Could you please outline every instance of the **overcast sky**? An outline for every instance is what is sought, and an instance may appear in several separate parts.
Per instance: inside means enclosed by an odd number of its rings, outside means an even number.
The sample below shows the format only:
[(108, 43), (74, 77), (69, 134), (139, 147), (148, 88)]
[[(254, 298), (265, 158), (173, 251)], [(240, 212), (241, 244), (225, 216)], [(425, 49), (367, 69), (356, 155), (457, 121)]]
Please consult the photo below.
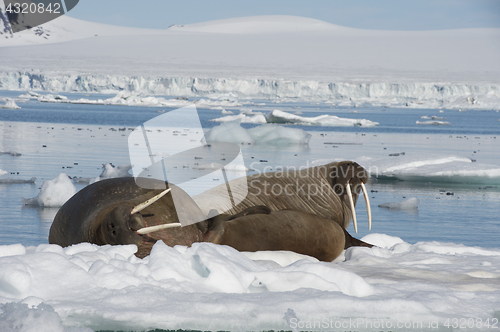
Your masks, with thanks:
[(500, 28), (500, 0), (306, 0), (213, 0), (97, 0), (80, 0), (77, 6), (68, 14), (73, 17), (95, 22), (134, 27), (155, 28), (163, 29), (173, 24), (187, 24), (236, 17), (260, 15), (292, 15), (313, 18), (336, 24), (355, 28), (393, 30), (427, 30), (465, 28), (492, 27)]

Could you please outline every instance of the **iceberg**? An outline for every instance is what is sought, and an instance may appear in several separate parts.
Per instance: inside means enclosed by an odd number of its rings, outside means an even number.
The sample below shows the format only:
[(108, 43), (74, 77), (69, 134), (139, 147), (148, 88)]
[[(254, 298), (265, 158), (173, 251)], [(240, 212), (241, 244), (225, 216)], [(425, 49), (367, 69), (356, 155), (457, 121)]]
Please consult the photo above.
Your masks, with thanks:
[(248, 129), (242, 128), (240, 124), (240, 120), (225, 122), (218, 126), (211, 128), (205, 135), (206, 142), (227, 142), (239, 144), (259, 144), (282, 145), (287, 145), (298, 144), (305, 145), (309, 142), (311, 135), (303, 130), (296, 128), (289, 128), (275, 124), (265, 124), (254, 128)]
[(64, 173), (60, 173), (57, 177), (51, 180), (46, 180), (42, 185), (41, 190), (37, 197), (28, 199), (24, 198), (22, 200), (23, 204), (28, 205), (36, 205), (42, 207), (60, 207), (70, 198), (76, 193), (76, 189), (69, 177)]
[(14, 100), (7, 100), (5, 104), (4, 105), (0, 105), (0, 108), (7, 109), (18, 109), (22, 108), (20, 107), (16, 104)]
[(352, 126), (369, 127), (373, 127), (379, 124), (379, 123), (364, 119), (355, 119), (341, 118), (336, 116), (330, 115), (322, 115), (315, 117), (306, 117), (298, 115), (292, 114), (279, 110), (274, 110), (265, 116), (268, 123), (278, 123), (297, 124), (302, 125), (325, 126)]

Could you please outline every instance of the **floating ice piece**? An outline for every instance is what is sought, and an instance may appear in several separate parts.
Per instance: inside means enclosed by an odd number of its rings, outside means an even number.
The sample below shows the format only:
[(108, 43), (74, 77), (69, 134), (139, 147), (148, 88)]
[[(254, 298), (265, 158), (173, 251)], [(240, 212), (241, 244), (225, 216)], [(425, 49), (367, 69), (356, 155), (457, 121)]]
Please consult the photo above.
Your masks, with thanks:
[(416, 121), (416, 124), (419, 125), (450, 125), (450, 122), (444, 121), (440, 121), (434, 120), (436, 121)]
[[(107, 164), (103, 164), (103, 170), (100, 175), (96, 178), (95, 179), (91, 178), (89, 181), (90, 184), (96, 182), (97, 182), (103, 179), (122, 177), (128, 177), (132, 176), (129, 172), (132, 167), (132, 165), (120, 165), (116, 167), (110, 163), (105, 163)], [(86, 182), (84, 178), (80, 178), (81, 183), (82, 182)]]
[(129, 171), (132, 167), (132, 165), (120, 165), (116, 167), (110, 163), (107, 163), (103, 165), (103, 170), (99, 177), (102, 178), (110, 178), (123, 177), (127, 177), (131, 176), (129, 172)]
[(446, 120), (446, 118), (444, 117), (434, 116), (428, 117), (430, 116), (422, 116), (421, 119), (425, 119), (440, 120)]
[(392, 210), (414, 210), (418, 209), (419, 200), (415, 197), (413, 197), (398, 203), (394, 202), (385, 203), (378, 205), (378, 207), (391, 209)]
[(42, 185), (41, 190), (37, 197), (28, 199), (23, 198), (22, 200), (23, 204), (30, 205), (37, 205), (43, 207), (60, 207), (70, 198), (76, 193), (76, 189), (68, 176), (64, 173), (60, 173), (57, 177), (51, 180), (46, 180)]
[(276, 124), (265, 124), (248, 130), (241, 127), (239, 120), (230, 122), (226, 122), (216, 127), (213, 127), (210, 131), (206, 133), (205, 138), (208, 142), (227, 142), (239, 144), (263, 144), (280, 145), (303, 144), (308, 144), (311, 135), (301, 129), (291, 128), (284, 127)]
[(238, 144), (255, 144), (255, 140), (248, 132), (248, 131), (240, 126), (240, 120), (235, 120), (233, 121), (225, 122), (218, 126), (212, 128), (205, 134), (205, 138), (207, 142), (228, 142)]
[(21, 153), (16, 152), (11, 150), (12, 151), (0, 151), (0, 154), (10, 154), (12, 156), (21, 156)]
[(266, 117), (265, 116), (261, 114), (251, 115), (247, 115), (243, 113), (241, 113), (237, 115), (229, 115), (211, 120), (211, 121), (220, 122), (229, 122), (233, 121), (240, 120), (241, 123), (247, 123), (262, 124), (267, 123)]
[(235, 114), (231, 111), (229, 111), (225, 109), (222, 109), (221, 114), (228, 115)]
[[(0, 184), (22, 184), (31, 183), (31, 184), (35, 183), (36, 179), (36, 177), (32, 177), (31, 179), (14, 179), (10, 178), (0, 179)], [(1, 171), (3, 170), (0, 170), (0, 177), (2, 175), (6, 173), (4, 173), (2, 174)]]
[(253, 137), (257, 144), (285, 145), (292, 144), (308, 144), (312, 134), (310, 134), (301, 129), (295, 128), (289, 128), (275, 124), (265, 124), (260, 126), (252, 128), (247, 130), (249, 134)]
[(0, 105), (0, 108), (7, 109), (19, 109), (22, 107), (20, 107), (16, 104), (14, 100), (7, 100), (5, 105)]
[(268, 123), (282, 123), (303, 125), (326, 126), (352, 126), (373, 127), (379, 124), (379, 123), (364, 119), (356, 119), (342, 118), (335, 116), (326, 114), (315, 117), (305, 117), (288, 113), (280, 110), (274, 110), (268, 114), (267, 113), (266, 119)]
[(37, 100), (41, 102), (55, 102), (66, 101), (69, 99), (65, 96), (59, 95), (46, 94), (48, 95), (41, 95), (37, 97)]
[(0, 169), (0, 176), (1, 176), (8, 173), (8, 172), (2, 169)]

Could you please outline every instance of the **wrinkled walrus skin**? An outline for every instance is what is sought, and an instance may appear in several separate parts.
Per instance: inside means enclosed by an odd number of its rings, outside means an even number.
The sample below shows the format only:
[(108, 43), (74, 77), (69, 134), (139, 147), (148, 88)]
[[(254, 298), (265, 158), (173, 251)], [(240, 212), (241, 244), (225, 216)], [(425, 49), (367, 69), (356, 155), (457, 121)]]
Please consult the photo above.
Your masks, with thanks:
[[(368, 182), (368, 176), (362, 167), (352, 162), (342, 162), (296, 171), (256, 174), (232, 182), (248, 181), (248, 193), (241, 202), (235, 206), (226, 206), (217, 199), (217, 193), (227, 187), (218, 186), (192, 198), (175, 185), (148, 179), (157, 184), (158, 189), (145, 189), (138, 186), (133, 178), (118, 178), (99, 181), (82, 189), (63, 205), (56, 216), (50, 230), (49, 243), (65, 246), (85, 242), (101, 245), (108, 244), (136, 244), (138, 248), (137, 257), (144, 257), (148, 255), (154, 243), (160, 239), (170, 246), (179, 245), (189, 246), (193, 243), (205, 241), (229, 245), (240, 251), (279, 250), (288, 250), (312, 256), (321, 260), (330, 261), (339, 255), (344, 247), (353, 245), (372, 246), (351, 237), (346, 231), (352, 216), (345, 191), (346, 184), (351, 184), (353, 198), (356, 203), (360, 190), (357, 184)], [(145, 235), (137, 234), (138, 229), (156, 225), (179, 222), (178, 215), (187, 213), (202, 221), (189, 226), (166, 229)], [(162, 192), (166, 185), (183, 198), (182, 211), (176, 211), (172, 198), (172, 192), (168, 193), (159, 200), (138, 213), (130, 214), (132, 207)], [(218, 218), (207, 218), (209, 210), (228, 211)], [(287, 186), (288, 191), (280, 194), (276, 188)], [(239, 195), (238, 190), (233, 190), (232, 195)]]
[(368, 183), (368, 175), (365, 169), (356, 163), (349, 161), (334, 163), (303, 169), (251, 175), (245, 178), (237, 179), (231, 182), (247, 182), (248, 193), (245, 197), (245, 190), (234, 190), (233, 186), (232, 194), (236, 197), (240, 196), (244, 197), (243, 201), (235, 206), (229, 205), (227, 199), (220, 199), (227, 190), (225, 183), (192, 198), (207, 216), (210, 210), (225, 211), (229, 214), (236, 214), (250, 207), (264, 205), (274, 211), (281, 210), (292, 210), (310, 213), (336, 222), (346, 230), (352, 218), (352, 212), (350, 208), (345, 187), (349, 183), (351, 187), (352, 195), (355, 205), (359, 196), (361, 182)]

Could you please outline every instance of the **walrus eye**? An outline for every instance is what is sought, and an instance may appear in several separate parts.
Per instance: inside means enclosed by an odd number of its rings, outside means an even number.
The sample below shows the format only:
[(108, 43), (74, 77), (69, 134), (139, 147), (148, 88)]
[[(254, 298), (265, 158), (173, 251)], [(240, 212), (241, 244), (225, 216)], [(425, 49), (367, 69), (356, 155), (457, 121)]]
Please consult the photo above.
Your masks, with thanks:
[(132, 215), (139, 212), (143, 210), (147, 207), (154, 203), (169, 192), (170, 192), (171, 188), (168, 188), (159, 194), (147, 200), (146, 201), (135, 206), (130, 213)]

